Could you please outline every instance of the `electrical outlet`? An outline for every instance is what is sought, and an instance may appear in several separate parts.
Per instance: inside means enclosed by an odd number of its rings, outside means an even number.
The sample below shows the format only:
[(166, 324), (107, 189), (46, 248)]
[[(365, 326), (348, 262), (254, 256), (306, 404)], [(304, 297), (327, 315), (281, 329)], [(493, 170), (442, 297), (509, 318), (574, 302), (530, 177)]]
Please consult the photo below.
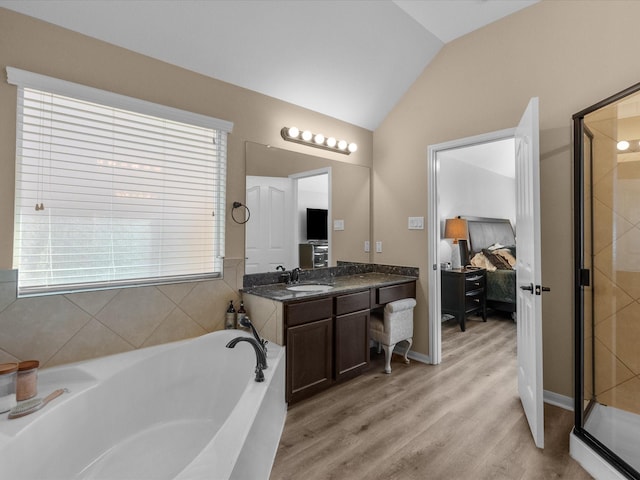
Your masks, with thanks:
[(370, 241), (368, 240), (364, 242), (364, 251), (365, 253), (369, 253), (370, 251)]
[(376, 241), (376, 252), (378, 253), (382, 253), (382, 241)]
[(344, 220), (334, 220), (334, 231), (343, 231), (344, 229)]

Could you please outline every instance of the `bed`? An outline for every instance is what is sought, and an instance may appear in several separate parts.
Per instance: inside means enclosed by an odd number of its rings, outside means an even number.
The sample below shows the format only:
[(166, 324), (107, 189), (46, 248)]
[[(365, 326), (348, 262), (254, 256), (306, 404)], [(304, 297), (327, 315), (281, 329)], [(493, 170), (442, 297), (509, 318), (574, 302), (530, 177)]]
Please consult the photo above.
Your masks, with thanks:
[(469, 257), (471, 265), (483, 267), (487, 269), (486, 278), (487, 283), (486, 292), (487, 307), (511, 313), (515, 319), (516, 305), (516, 272), (515, 268), (516, 248), (515, 234), (510, 220), (506, 219), (467, 217), (461, 217), (467, 220), (469, 239)]

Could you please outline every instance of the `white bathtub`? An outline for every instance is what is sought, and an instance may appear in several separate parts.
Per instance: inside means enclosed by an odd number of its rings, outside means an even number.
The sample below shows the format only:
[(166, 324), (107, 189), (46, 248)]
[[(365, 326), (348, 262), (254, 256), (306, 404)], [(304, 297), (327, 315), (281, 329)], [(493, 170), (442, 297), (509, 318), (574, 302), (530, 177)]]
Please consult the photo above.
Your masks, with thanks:
[(59, 388), (68, 388), (69, 392), (54, 400), (43, 409), (25, 417), (9, 420), (6, 413), (0, 416), (0, 478), (9, 480), (134, 479), (268, 479), (286, 415), (284, 387), (285, 375), (284, 349), (269, 343), (268, 366), (263, 383), (254, 382), (255, 352), (249, 343), (241, 342), (233, 350), (224, 347), (232, 337), (245, 334), (234, 330), (217, 332), (182, 342), (172, 343), (60, 367), (42, 370), (39, 375), (38, 396), (42, 397)]

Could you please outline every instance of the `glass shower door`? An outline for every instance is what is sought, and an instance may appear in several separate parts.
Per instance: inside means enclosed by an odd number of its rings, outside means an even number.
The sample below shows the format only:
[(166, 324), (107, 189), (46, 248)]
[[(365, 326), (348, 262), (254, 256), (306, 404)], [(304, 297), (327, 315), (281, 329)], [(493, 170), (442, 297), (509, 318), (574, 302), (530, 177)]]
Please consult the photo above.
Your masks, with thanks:
[(575, 144), (579, 155), (576, 159), (576, 284), (580, 286), (576, 290), (576, 355), (576, 429), (606, 458), (630, 478), (640, 478), (640, 353), (640, 94), (632, 92), (600, 105), (576, 119), (576, 138), (581, 138), (581, 145)]

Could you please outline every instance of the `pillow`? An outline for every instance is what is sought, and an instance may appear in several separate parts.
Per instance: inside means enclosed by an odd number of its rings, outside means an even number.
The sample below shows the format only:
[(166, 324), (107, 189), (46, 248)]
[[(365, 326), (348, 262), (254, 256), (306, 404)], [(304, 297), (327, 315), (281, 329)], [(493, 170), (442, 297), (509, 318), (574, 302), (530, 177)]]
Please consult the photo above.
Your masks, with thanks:
[(503, 270), (511, 270), (512, 268), (508, 261), (504, 259), (501, 255), (498, 255), (492, 252), (487, 249), (483, 249), (482, 253), (490, 262), (492, 264), (498, 269)]
[(495, 271), (496, 267), (487, 259), (483, 253), (479, 252), (473, 256), (470, 262), (472, 266), (486, 269), (488, 271)]
[(509, 248), (502, 248), (500, 249), (494, 250), (493, 253), (500, 256), (505, 260), (506, 260), (511, 267), (515, 267), (516, 263), (516, 259)]

